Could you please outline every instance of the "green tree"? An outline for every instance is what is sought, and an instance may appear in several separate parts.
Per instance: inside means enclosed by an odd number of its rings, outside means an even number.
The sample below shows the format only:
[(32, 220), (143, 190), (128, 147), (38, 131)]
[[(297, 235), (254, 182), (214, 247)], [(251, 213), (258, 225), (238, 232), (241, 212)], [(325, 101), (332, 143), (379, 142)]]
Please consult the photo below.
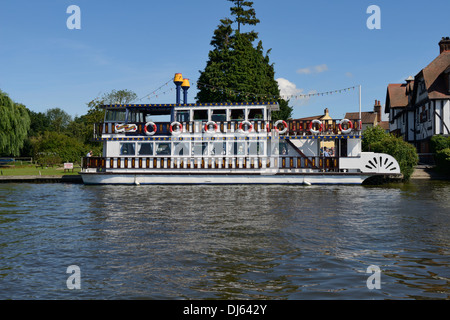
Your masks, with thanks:
[(63, 133), (46, 131), (42, 134), (31, 139), (31, 143), (33, 147), (33, 155), (37, 162), (44, 165), (55, 164), (62, 162), (79, 162), (86, 152), (86, 148), (84, 144), (74, 137), (71, 137)]
[(437, 151), (435, 156), (437, 169), (438, 171), (446, 174), (450, 174), (450, 148), (444, 148), (438, 151)]
[(414, 167), (417, 165), (419, 158), (415, 147), (411, 144), (406, 142), (402, 139), (398, 138), (391, 134), (387, 133), (379, 126), (366, 128), (363, 133), (362, 148), (363, 151), (369, 151), (388, 154), (394, 157), (399, 164), (402, 175), (403, 173), (404, 180), (409, 180), (414, 171)]
[(97, 123), (103, 122), (105, 114), (105, 110), (100, 106), (110, 104), (128, 104), (137, 98), (137, 94), (129, 90), (113, 90), (109, 93), (105, 93), (102, 97), (96, 97), (87, 103), (88, 110), (86, 114), (75, 118), (68, 127), (68, 132), (69, 132), (80, 141), (86, 145), (86, 148), (93, 150), (95, 154), (101, 153), (102, 148), (102, 144), (93, 141), (93, 133), (94, 125)]
[(371, 144), (378, 142), (385, 138), (389, 138), (390, 134), (386, 132), (379, 126), (373, 126), (365, 129), (363, 133), (362, 146), (362, 151), (367, 151), (365, 152), (371, 151)]
[(431, 152), (436, 153), (444, 149), (449, 148), (450, 148), (450, 137), (446, 136), (439, 135), (435, 135), (430, 139), (431, 151)]
[(6, 156), (18, 156), (26, 138), (30, 125), (30, 118), (26, 108), (24, 105), (13, 102), (8, 95), (0, 90), (0, 154)]
[(104, 104), (127, 104), (137, 99), (138, 98), (137, 94), (132, 91), (128, 90), (124, 89), (126, 90), (113, 90), (109, 93), (108, 94), (104, 94), (101, 100), (100, 101)]
[[(234, 22), (236, 22), (238, 26), (236, 31), (241, 34), (241, 25), (250, 25), (254, 26), (260, 22), (260, 20), (256, 18), (256, 14), (254, 9), (252, 7), (253, 3), (252, 1), (238, 0), (227, 0), (231, 2), (236, 6), (230, 8), (231, 14), (232, 16), (236, 16)], [(245, 34), (245, 35), (250, 41), (254, 41), (257, 37), (257, 33), (253, 30)]]
[(44, 132), (50, 128), (50, 120), (48, 117), (46, 113), (41, 112), (37, 112), (27, 109), (30, 119), (31, 119), (29, 133), (28, 131), (28, 136), (31, 137), (36, 136)]
[[(241, 25), (255, 25), (260, 22), (256, 17), (251, 1), (229, 0), (235, 4), (230, 10), (235, 19), (234, 21), (228, 18), (222, 19), (214, 34), (210, 44), (214, 47), (209, 53), (205, 69), (199, 73), (197, 101), (201, 103), (214, 102), (246, 102), (269, 101), (278, 101), (281, 110), (273, 115), (274, 121), (282, 117), (287, 120), (292, 114), (292, 108), (288, 106), (288, 102), (281, 99), (278, 84), (275, 79), (274, 65), (270, 63), (269, 55), (270, 51), (264, 52), (261, 40), (254, 48), (253, 42), (257, 39), (257, 33), (252, 30), (248, 32), (241, 32)], [(238, 26), (237, 30), (233, 30), (232, 25), (235, 21)]]
[(72, 117), (66, 112), (60, 108), (51, 108), (46, 111), (46, 116), (49, 122), (49, 125), (48, 130), (60, 133), (65, 131), (70, 123), (72, 122)]

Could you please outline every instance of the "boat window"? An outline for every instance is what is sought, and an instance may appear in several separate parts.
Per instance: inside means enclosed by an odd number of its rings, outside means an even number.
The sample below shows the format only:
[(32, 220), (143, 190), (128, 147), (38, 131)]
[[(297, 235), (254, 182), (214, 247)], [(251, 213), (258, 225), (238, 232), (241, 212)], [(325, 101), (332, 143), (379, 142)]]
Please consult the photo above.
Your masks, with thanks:
[(193, 120), (196, 121), (208, 121), (208, 110), (194, 110), (194, 115)]
[(279, 154), (282, 155), (288, 155), (288, 146), (286, 141), (282, 141), (280, 142), (279, 143)]
[(190, 120), (190, 114), (189, 110), (181, 110), (177, 111), (176, 121), (181, 122), (189, 122)]
[(156, 143), (156, 155), (170, 155), (171, 153), (171, 144), (169, 143)]
[(249, 142), (249, 154), (252, 155), (260, 155), (264, 153), (264, 143), (262, 142)]
[(248, 119), (251, 120), (263, 120), (263, 114), (264, 109), (250, 109)]
[(226, 142), (211, 142), (210, 149), (210, 155), (225, 155), (226, 153)]
[(234, 145), (234, 154), (237, 155), (245, 155), (245, 142), (235, 142)]
[(128, 143), (120, 143), (120, 155), (135, 155), (135, 143), (130, 143), (126, 142)]
[(219, 109), (217, 110), (212, 110), (212, 113), (211, 120), (217, 122), (225, 122), (227, 119), (226, 110), (224, 109)]
[(189, 155), (189, 143), (175, 143), (174, 146), (174, 155)]
[(244, 112), (244, 110), (242, 109), (232, 109), (231, 112), (231, 116), (230, 118), (232, 121), (243, 120), (245, 119)]
[(135, 123), (140, 122), (144, 122), (144, 117), (143, 113), (139, 111), (133, 110), (134, 111), (129, 111), (128, 116), (128, 122)]
[(138, 143), (138, 155), (153, 155), (153, 142), (146, 142), (144, 143)]
[(192, 145), (192, 149), (191, 151), (192, 155), (197, 156), (207, 155), (208, 153), (208, 147), (207, 149), (208, 143), (206, 142), (199, 143), (197, 142)]
[(271, 143), (269, 148), (269, 146), (268, 145), (268, 149), (270, 149), (271, 153), (272, 156), (285, 155), (289, 154), (288, 153), (288, 147), (286, 142), (285, 141), (281, 141), (277, 143)]
[(125, 121), (125, 110), (107, 110), (105, 116), (105, 122), (112, 122)]

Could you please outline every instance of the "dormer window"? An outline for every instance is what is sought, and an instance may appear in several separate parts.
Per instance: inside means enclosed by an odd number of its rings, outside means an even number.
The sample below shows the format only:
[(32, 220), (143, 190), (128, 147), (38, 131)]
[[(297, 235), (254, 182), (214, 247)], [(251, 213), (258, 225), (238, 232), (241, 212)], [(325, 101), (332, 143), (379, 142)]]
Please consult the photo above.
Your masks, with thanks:
[(423, 79), (422, 78), (419, 82), (418, 87), (419, 91), (419, 95), (423, 94), (425, 91), (425, 83)]

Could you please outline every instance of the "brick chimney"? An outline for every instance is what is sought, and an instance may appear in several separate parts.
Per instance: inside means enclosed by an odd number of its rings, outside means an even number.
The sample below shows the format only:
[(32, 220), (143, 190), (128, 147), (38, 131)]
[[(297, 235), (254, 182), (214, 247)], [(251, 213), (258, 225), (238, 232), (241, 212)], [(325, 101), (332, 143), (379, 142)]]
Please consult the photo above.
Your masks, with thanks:
[(379, 100), (375, 100), (374, 109), (374, 111), (377, 115), (377, 123), (381, 122), (381, 104)]
[(440, 52), (441, 53), (445, 51), (450, 51), (450, 37), (442, 37), (442, 40), (439, 42)]

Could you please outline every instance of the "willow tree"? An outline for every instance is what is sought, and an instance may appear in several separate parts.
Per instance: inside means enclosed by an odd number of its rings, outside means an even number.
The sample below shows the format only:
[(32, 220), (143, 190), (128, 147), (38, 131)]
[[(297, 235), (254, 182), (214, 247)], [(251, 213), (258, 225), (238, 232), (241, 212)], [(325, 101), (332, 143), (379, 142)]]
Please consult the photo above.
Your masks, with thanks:
[(0, 155), (7, 156), (18, 156), (26, 138), (27, 138), (27, 134), (30, 127), (30, 118), (26, 108), (24, 105), (13, 102), (8, 95), (0, 90)]
[[(197, 100), (201, 103), (216, 102), (243, 102), (276, 101), (280, 104), (280, 110), (272, 115), (273, 119), (288, 119), (291, 115), (292, 109), (285, 100), (281, 99), (277, 81), (275, 79), (274, 65), (270, 61), (269, 57), (270, 49), (265, 52), (261, 40), (254, 46), (259, 34), (253, 30), (243, 32), (244, 26), (256, 26), (260, 21), (256, 17), (255, 11), (252, 7), (253, 1), (227, 0), (235, 4), (230, 9), (232, 18), (220, 19), (220, 23), (215, 31), (210, 44), (213, 48), (209, 53), (205, 69), (199, 73)], [(237, 29), (233, 29), (233, 25), (237, 25)]]

